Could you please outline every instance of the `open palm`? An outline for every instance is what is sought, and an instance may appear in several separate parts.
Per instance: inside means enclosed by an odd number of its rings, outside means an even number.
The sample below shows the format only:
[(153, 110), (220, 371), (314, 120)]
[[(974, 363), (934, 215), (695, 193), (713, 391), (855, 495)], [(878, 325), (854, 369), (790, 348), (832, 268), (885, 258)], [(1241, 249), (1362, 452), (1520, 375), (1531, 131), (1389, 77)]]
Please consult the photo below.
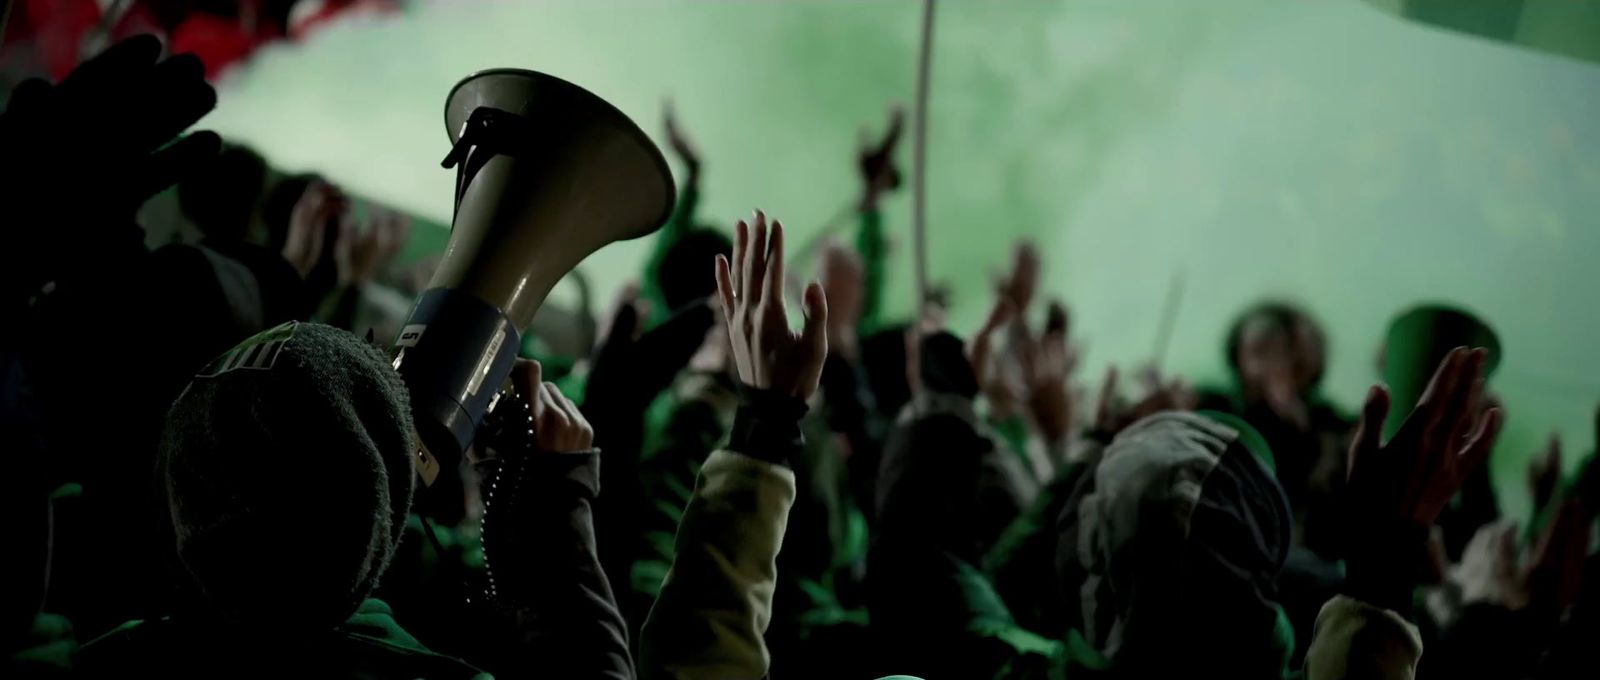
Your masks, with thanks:
[(742, 220), (737, 223), (733, 261), (719, 255), (716, 261), (716, 277), (738, 377), (744, 384), (806, 399), (816, 390), (828, 348), (825, 328), (828, 315), (826, 296), (817, 281), (809, 284), (803, 294), (805, 324), (798, 333), (789, 327), (783, 294), (784, 271), (784, 235), (782, 225), (774, 220), (769, 231), (766, 216), (757, 210), (751, 225)]

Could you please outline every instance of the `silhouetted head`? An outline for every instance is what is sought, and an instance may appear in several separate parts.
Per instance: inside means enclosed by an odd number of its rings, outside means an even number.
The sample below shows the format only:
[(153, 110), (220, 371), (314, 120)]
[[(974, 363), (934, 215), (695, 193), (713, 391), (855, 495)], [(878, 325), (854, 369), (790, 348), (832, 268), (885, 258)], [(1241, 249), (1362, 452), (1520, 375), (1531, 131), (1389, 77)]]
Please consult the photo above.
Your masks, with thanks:
[(658, 284), (670, 311), (680, 309), (691, 302), (708, 297), (716, 292), (714, 261), (716, 255), (732, 256), (732, 243), (725, 234), (712, 228), (698, 227), (685, 234), (671, 246), (664, 256), (658, 271)]
[(264, 160), (247, 146), (229, 145), (220, 154), (186, 177), (178, 186), (179, 207), (192, 223), (209, 237), (228, 240), (245, 239), (252, 218), (262, 197), (267, 173), (267, 166)]
[(1240, 316), (1229, 331), (1226, 347), (1227, 360), (1247, 398), (1265, 393), (1264, 384), (1274, 380), (1289, 380), (1297, 394), (1308, 394), (1319, 384), (1325, 371), (1326, 341), (1321, 327), (1308, 313), (1293, 305), (1281, 302), (1265, 302), (1253, 306)]
[(865, 372), (868, 386), (875, 399), (880, 412), (893, 418), (911, 398), (911, 389), (907, 374), (908, 361), (906, 339), (909, 326), (905, 324), (896, 324), (870, 334), (861, 341), (861, 364)]
[(414, 437), (406, 388), (381, 352), (347, 332), (323, 325), (291, 322), (258, 334), (219, 357), (199, 373), (170, 409), (162, 439), (160, 467), (180, 558), (216, 615), (230, 623), (284, 632), (325, 630), (345, 621), (376, 586), (400, 539), (412, 499)]

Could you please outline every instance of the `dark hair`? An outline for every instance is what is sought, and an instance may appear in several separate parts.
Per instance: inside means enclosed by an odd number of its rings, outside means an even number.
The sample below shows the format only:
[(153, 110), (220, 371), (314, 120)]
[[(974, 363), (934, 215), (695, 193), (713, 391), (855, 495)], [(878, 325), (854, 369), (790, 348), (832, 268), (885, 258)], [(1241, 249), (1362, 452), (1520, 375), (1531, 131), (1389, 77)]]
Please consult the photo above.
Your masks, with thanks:
[(881, 329), (863, 338), (861, 342), (861, 364), (864, 370), (869, 389), (873, 395), (881, 412), (893, 418), (905, 404), (910, 401), (911, 393), (907, 373), (906, 334), (909, 328), (909, 324), (896, 324)]
[(713, 264), (716, 255), (731, 256), (732, 243), (726, 235), (712, 228), (698, 227), (687, 232), (668, 248), (655, 275), (659, 288), (670, 311), (679, 309), (696, 300), (708, 297), (716, 291), (716, 285)]
[(221, 238), (244, 238), (251, 219), (263, 192), (268, 167), (262, 157), (246, 146), (230, 145), (203, 167), (187, 176), (178, 186), (179, 209), (206, 235)]
[(1292, 303), (1281, 301), (1264, 301), (1251, 306), (1235, 320), (1228, 333), (1225, 348), (1227, 365), (1236, 373), (1239, 369), (1238, 354), (1241, 348), (1245, 331), (1250, 324), (1258, 321), (1265, 322), (1271, 330), (1284, 333), (1295, 339), (1298, 329), (1302, 327), (1308, 331), (1318, 356), (1318, 362), (1313, 368), (1310, 385), (1319, 384), (1325, 372), (1326, 355), (1326, 338), (1321, 326), (1309, 313)]

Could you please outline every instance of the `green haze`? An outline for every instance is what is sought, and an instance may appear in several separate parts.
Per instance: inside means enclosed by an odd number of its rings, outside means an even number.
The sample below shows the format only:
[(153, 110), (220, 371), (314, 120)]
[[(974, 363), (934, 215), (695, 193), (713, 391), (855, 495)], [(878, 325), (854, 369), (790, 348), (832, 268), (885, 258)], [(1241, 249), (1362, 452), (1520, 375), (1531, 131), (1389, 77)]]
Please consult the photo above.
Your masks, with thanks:
[[(1047, 253), (1047, 289), (1070, 302), (1092, 380), (1109, 361), (1128, 366), (1151, 358), (1163, 299), (1177, 276), (1186, 286), (1166, 366), (1203, 380), (1222, 377), (1221, 337), (1234, 312), (1263, 295), (1304, 301), (1327, 325), (1332, 341), (1328, 390), (1350, 408), (1374, 378), (1377, 344), (1389, 315), (1416, 300), (1448, 300), (1476, 309), (1500, 329), (1508, 357), (1494, 385), (1509, 407), (1509, 425), (1494, 463), (1508, 511), (1527, 514), (1520, 465), (1548, 432), (1559, 428), (1568, 443), (1568, 466), (1592, 446), (1589, 421), (1600, 395), (1600, 321), (1594, 261), (1600, 254), (1600, 67), (1410, 23), (1361, 2), (1140, 1), (946, 2), (940, 4), (933, 82), (930, 191), (931, 273), (954, 286), (956, 325), (971, 327), (983, 313), (990, 278), (1017, 237), (1033, 237)], [(707, 158), (703, 218), (728, 223), (760, 205), (804, 237), (835, 214), (854, 192), (853, 146), (863, 123), (879, 124), (889, 101), (910, 101), (919, 3), (901, 2), (420, 3), (395, 20), (346, 22), (297, 45), (271, 49), (225, 81), (210, 126), (256, 145), (279, 167), (320, 170), (360, 192), (447, 224), (452, 175), (437, 165), (447, 149), (440, 111), (447, 88), (474, 69), (512, 65), (556, 73), (605, 96), (656, 134), (661, 101), (671, 95)], [(627, 242), (602, 251), (583, 266), (604, 296), (637, 271), (644, 244)], [(906, 196), (886, 206), (896, 238), (892, 308), (910, 309)]]

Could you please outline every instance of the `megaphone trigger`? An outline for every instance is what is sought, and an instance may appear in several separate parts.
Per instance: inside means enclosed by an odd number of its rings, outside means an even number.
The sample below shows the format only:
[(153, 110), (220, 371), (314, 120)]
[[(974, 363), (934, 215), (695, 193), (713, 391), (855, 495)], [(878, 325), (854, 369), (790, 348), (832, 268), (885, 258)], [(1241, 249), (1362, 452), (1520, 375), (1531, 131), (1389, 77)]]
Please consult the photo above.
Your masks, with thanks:
[(438, 478), (441, 467), (437, 458), (429, 453), (424, 439), (419, 435), (417, 439), (416, 469), (424, 487), (431, 487)]

